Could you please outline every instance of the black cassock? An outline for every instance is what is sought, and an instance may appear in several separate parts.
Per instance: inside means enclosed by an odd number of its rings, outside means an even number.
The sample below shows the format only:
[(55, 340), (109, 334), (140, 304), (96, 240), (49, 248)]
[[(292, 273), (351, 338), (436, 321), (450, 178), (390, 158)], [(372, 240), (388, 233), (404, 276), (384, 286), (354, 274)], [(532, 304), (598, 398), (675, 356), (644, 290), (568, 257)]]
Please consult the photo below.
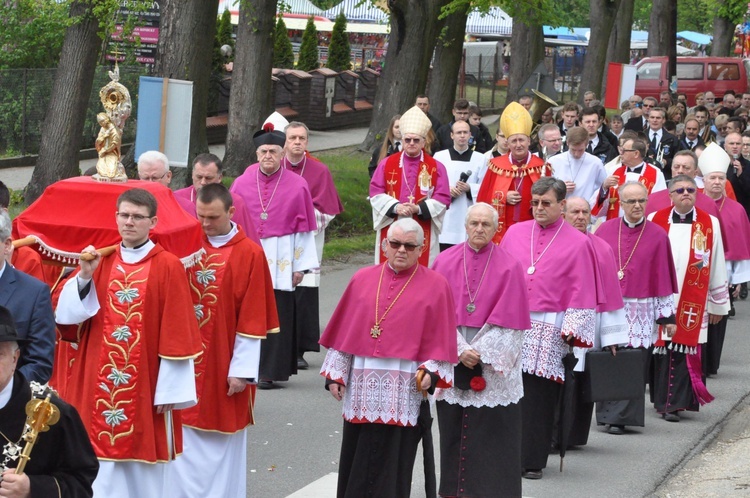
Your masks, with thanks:
[[(60, 411), (60, 420), (47, 431), (40, 433), (24, 471), (29, 476), (32, 498), (46, 498), (59, 496), (67, 498), (92, 497), (93, 493), (91, 486), (98, 472), (99, 464), (79, 415), (72, 406), (53, 396), (52, 401)], [(14, 377), (11, 397), (6, 406), (0, 409), (0, 431), (13, 442), (18, 442), (21, 437), (26, 419), (25, 406), (32, 398), (29, 384), (18, 371)], [(8, 462), (8, 467), (15, 468), (21, 459)], [(0, 447), (8, 442), (2, 439)], [(23, 449), (25, 442), (19, 443)], [(0, 455), (0, 463), (5, 457)]]

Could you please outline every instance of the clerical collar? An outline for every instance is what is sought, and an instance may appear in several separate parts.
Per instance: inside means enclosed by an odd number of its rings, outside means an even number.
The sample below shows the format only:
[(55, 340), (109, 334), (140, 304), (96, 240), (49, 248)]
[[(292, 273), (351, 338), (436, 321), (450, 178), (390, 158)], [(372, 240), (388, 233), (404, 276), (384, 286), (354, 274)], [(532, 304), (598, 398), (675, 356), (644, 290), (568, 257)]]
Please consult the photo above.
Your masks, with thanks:
[(286, 156), (286, 159), (290, 166), (291, 165), (292, 167), (296, 167), (300, 165), (305, 159), (305, 155), (303, 154), (299, 161), (295, 162), (293, 162), (288, 158), (290, 157)]
[(525, 165), (529, 162), (530, 156), (530, 152), (527, 152), (526, 156), (523, 159), (519, 160), (515, 159), (512, 155), (509, 155), (512, 164), (519, 165), (519, 166), (524, 165)]
[(545, 227), (544, 227), (540, 224), (537, 221), (536, 223), (542, 230), (546, 230), (552, 228), (557, 228), (563, 221), (563, 217), (561, 216), (554, 222), (549, 224)]
[(282, 170), (281, 165), (280, 163), (276, 170), (271, 173), (267, 173), (263, 171), (263, 170), (259, 165), (259, 169), (260, 173), (264, 175), (265, 177), (269, 178), (272, 176), (273, 176), (280, 171)]
[(692, 224), (695, 217), (695, 208), (692, 209), (687, 213), (683, 215), (679, 214), (674, 208), (672, 210), (671, 223), (681, 223)]
[(459, 151), (454, 148), (456, 147), (451, 147), (449, 150), (450, 157), (452, 161), (457, 161), (468, 162), (471, 160), (472, 152), (468, 147), (463, 151)]
[(230, 221), (231, 225), (231, 229), (227, 234), (215, 236), (209, 236), (207, 237), (210, 244), (215, 248), (219, 248), (223, 246), (231, 240), (238, 232), (236, 223)]
[(133, 248), (128, 248), (121, 244), (120, 248), (121, 252), (122, 260), (126, 263), (132, 264), (140, 261), (156, 246), (149, 238), (142, 244)]
[(8, 265), (4, 259), (0, 259), (0, 262), (2, 262), (2, 266), (0, 268), (0, 279), (4, 273), (4, 272)]
[[(399, 276), (410, 275), (410, 272), (413, 271), (413, 267), (410, 267), (404, 270), (401, 271), (395, 270), (387, 260), (386, 264), (387, 267), (394, 275)], [(417, 265), (420, 263), (416, 263)]]
[(645, 163), (643, 161), (640, 165), (633, 167), (626, 166), (626, 172), (628, 172), (638, 174), (642, 174)]
[(466, 245), (467, 247), (476, 254), (482, 254), (486, 252), (490, 249), (490, 243), (486, 244), (485, 246), (480, 249), (475, 249), (467, 240)]
[(630, 228), (634, 228), (638, 226), (644, 222), (646, 218), (644, 217), (646, 216), (641, 217), (641, 219), (634, 223), (629, 222), (627, 219), (624, 215), (622, 219), (625, 225)]
[(14, 381), (15, 376), (11, 376), (10, 380), (8, 384), (5, 388), (0, 391), (0, 409), (2, 409), (7, 405), (11, 398), (13, 389)]

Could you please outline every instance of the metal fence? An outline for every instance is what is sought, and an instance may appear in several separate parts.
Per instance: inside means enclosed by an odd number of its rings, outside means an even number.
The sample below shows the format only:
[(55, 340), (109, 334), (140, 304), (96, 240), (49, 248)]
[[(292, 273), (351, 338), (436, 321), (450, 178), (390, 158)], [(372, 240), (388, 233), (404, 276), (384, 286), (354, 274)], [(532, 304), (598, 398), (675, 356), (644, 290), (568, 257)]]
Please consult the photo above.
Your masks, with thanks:
[[(11, 69), (0, 71), (0, 157), (8, 157), (38, 154), (41, 137), (41, 131), (53, 86), (56, 69)], [(100, 88), (110, 81), (108, 72), (113, 67), (99, 66), (96, 71), (91, 94), (87, 105), (82, 148), (92, 148), (100, 127), (96, 120), (96, 114), (103, 110), (98, 94)], [(135, 137), (135, 121), (137, 117), (137, 92), (139, 76), (148, 74), (148, 69), (144, 66), (120, 66), (120, 80), (130, 91), (133, 104), (133, 112), (125, 127), (123, 141), (132, 142)]]
[[(458, 80), (457, 98), (465, 98), (477, 104), (481, 109), (496, 109), (504, 106), (507, 92), (509, 74), (512, 57), (504, 55), (502, 51), (502, 44), (493, 49), (477, 55), (468, 55), (464, 49)], [(545, 52), (545, 64), (548, 72), (553, 79), (558, 94), (557, 101), (561, 105), (577, 96), (584, 59), (584, 53), (572, 47), (548, 47)]]

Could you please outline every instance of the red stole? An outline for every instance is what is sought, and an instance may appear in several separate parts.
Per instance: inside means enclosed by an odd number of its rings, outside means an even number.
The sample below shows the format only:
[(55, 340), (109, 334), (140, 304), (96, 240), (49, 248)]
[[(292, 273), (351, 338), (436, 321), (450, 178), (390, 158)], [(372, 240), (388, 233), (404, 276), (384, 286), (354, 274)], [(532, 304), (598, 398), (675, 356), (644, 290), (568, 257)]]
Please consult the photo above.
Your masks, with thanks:
[[(704, 263), (704, 254), (709, 253), (712, 247), (714, 235), (712, 221), (709, 214), (695, 208), (696, 218), (692, 223), (691, 232), (691, 243), (689, 261), (681, 288), (680, 297), (677, 306), (677, 332), (671, 339), (671, 343), (692, 347), (697, 347), (708, 295), (710, 275), (710, 256)], [(672, 207), (658, 211), (651, 220), (669, 232)], [(655, 346), (665, 346), (665, 342), (660, 334)]]
[[(434, 189), (437, 185), (438, 173), (437, 163), (432, 156), (425, 153), (423, 157), (424, 161), (420, 163), (417, 178), (413, 186), (414, 196), (408, 201), (417, 204), (423, 200), (428, 199), (430, 194), (430, 189)], [(389, 155), (386, 160), (384, 173), (386, 181), (386, 194), (396, 199), (400, 199), (401, 187), (405, 173), (401, 167), (401, 157), (404, 152)], [(425, 267), (429, 266), (431, 231), (431, 219), (424, 220), (417, 216), (412, 217), (424, 229), (424, 247), (418, 262)], [(380, 235), (378, 247), (382, 247), (382, 243), (387, 237), (387, 229), (382, 229)], [(424, 192), (420, 189), (421, 179), (425, 180), (429, 177), (430, 185)], [(380, 263), (385, 263), (387, 259), (381, 250), (380, 255)]]
[[(618, 188), (625, 183), (627, 166), (623, 165), (612, 174), (618, 177), (618, 187), (609, 187), (609, 205), (606, 218), (608, 220), (618, 218), (620, 206), (619, 193)], [(651, 167), (644, 163), (642, 173), (637, 181), (645, 186), (649, 195), (655, 185), (657, 178), (657, 173), (655, 168)], [(604, 203), (598, 203), (591, 212), (594, 216), (598, 215)]]
[[(510, 153), (491, 159), (488, 165), (488, 171), (484, 178), (477, 197), (477, 202), (484, 202), (492, 205), (498, 211), (499, 219), (498, 228), (493, 238), (494, 243), (499, 244), (507, 229), (517, 221), (525, 221), (532, 219), (531, 208), (531, 185), (544, 176), (551, 176), (552, 172), (550, 166), (537, 156), (532, 154), (526, 164), (520, 166), (512, 163), (510, 159)], [(522, 197), (519, 205), (520, 211), (519, 220), (514, 220), (514, 211), (516, 206), (507, 206), (507, 192), (516, 190), (517, 188)], [(513, 181), (518, 178), (522, 180), (518, 188)], [(526, 177), (531, 181), (525, 182)]]

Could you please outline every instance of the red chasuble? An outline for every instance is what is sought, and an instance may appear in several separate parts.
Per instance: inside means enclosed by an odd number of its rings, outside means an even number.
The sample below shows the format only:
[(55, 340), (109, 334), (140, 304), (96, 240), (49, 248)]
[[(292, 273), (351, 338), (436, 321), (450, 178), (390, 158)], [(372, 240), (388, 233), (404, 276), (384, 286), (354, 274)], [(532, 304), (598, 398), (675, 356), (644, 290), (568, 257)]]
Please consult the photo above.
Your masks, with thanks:
[[(606, 218), (608, 220), (619, 217), (620, 201), (618, 188), (625, 183), (627, 167), (623, 165), (612, 173), (618, 177), (618, 187), (609, 187), (609, 205)], [(657, 180), (657, 172), (656, 168), (644, 163), (642, 173), (637, 181), (646, 187), (649, 196)], [(599, 202), (592, 211), (593, 215), (597, 216), (603, 206), (603, 202), (600, 198)]]
[[(437, 186), (439, 172), (437, 163), (433, 157), (425, 153), (422, 161), (419, 165), (419, 172), (417, 176), (417, 184), (412, 186), (413, 190), (408, 202), (416, 204), (428, 198), (430, 189)], [(396, 199), (401, 199), (401, 191), (404, 175), (402, 171), (400, 161), (402, 153), (388, 156), (385, 163), (384, 176), (386, 180), (386, 194)], [(424, 249), (419, 258), (419, 263), (425, 267), (429, 266), (431, 231), (431, 220), (425, 220), (417, 216), (411, 217), (424, 229)], [(387, 238), (387, 230), (381, 230), (378, 248), (382, 246), (382, 241)], [(387, 259), (384, 253), (380, 250), (380, 262), (384, 264)], [(428, 180), (430, 185), (420, 188)]]
[[(66, 390), (67, 400), (77, 408), (98, 458), (117, 461), (166, 462), (182, 451), (182, 424), (179, 410), (173, 412), (172, 435), (167, 434), (167, 420), (164, 414), (157, 414), (153, 403), (161, 358), (177, 360), (195, 358), (201, 351), (198, 329), (183, 265), (178, 258), (157, 244), (140, 263), (130, 264), (123, 262), (119, 249), (112, 255), (102, 259), (93, 276), (101, 308), (96, 315), (79, 326), (59, 326), (63, 339), (78, 342), (78, 361), (73, 362)], [(173, 440), (171, 448), (167, 437)]]
[(255, 386), (249, 386), (242, 392), (227, 396), (228, 387), (227, 379), (237, 334), (249, 338), (264, 339), (268, 333), (279, 333), (279, 326), (273, 288), (269, 269), (262, 249), (248, 239), (241, 230), (224, 246), (215, 249), (205, 238), (203, 244), (206, 254), (200, 262), (189, 270), (190, 287), (201, 336), (203, 354), (195, 360), (196, 384), (199, 401), (197, 405), (182, 412), (183, 424), (201, 430), (235, 433), (253, 423), (253, 410)]
[[(672, 343), (693, 347), (697, 346), (702, 323), (703, 314), (706, 308), (710, 279), (710, 251), (712, 247), (714, 234), (712, 222), (709, 214), (696, 208), (696, 219), (692, 222), (690, 254), (677, 306), (677, 331), (671, 339)], [(658, 211), (653, 218), (653, 222), (669, 232), (671, 214), (673, 207)], [(661, 332), (655, 346), (665, 346)]]
[(34, 277), (44, 282), (46, 282), (45, 276), (42, 265), (42, 259), (39, 253), (29, 247), (22, 247), (14, 248), (11, 259), (11, 263), (14, 268), (26, 274)]
[[(499, 244), (509, 227), (518, 222), (533, 219), (530, 202), (532, 185), (543, 176), (551, 176), (551, 171), (549, 165), (536, 155), (531, 154), (528, 162), (524, 165), (513, 164), (509, 153), (490, 160), (488, 170), (484, 178), (477, 197), (477, 202), (485, 202), (495, 207), (499, 215), (499, 223), (497, 231), (492, 239), (494, 243)], [(523, 198), (518, 205), (507, 205), (507, 195), (509, 191), (518, 191)]]

